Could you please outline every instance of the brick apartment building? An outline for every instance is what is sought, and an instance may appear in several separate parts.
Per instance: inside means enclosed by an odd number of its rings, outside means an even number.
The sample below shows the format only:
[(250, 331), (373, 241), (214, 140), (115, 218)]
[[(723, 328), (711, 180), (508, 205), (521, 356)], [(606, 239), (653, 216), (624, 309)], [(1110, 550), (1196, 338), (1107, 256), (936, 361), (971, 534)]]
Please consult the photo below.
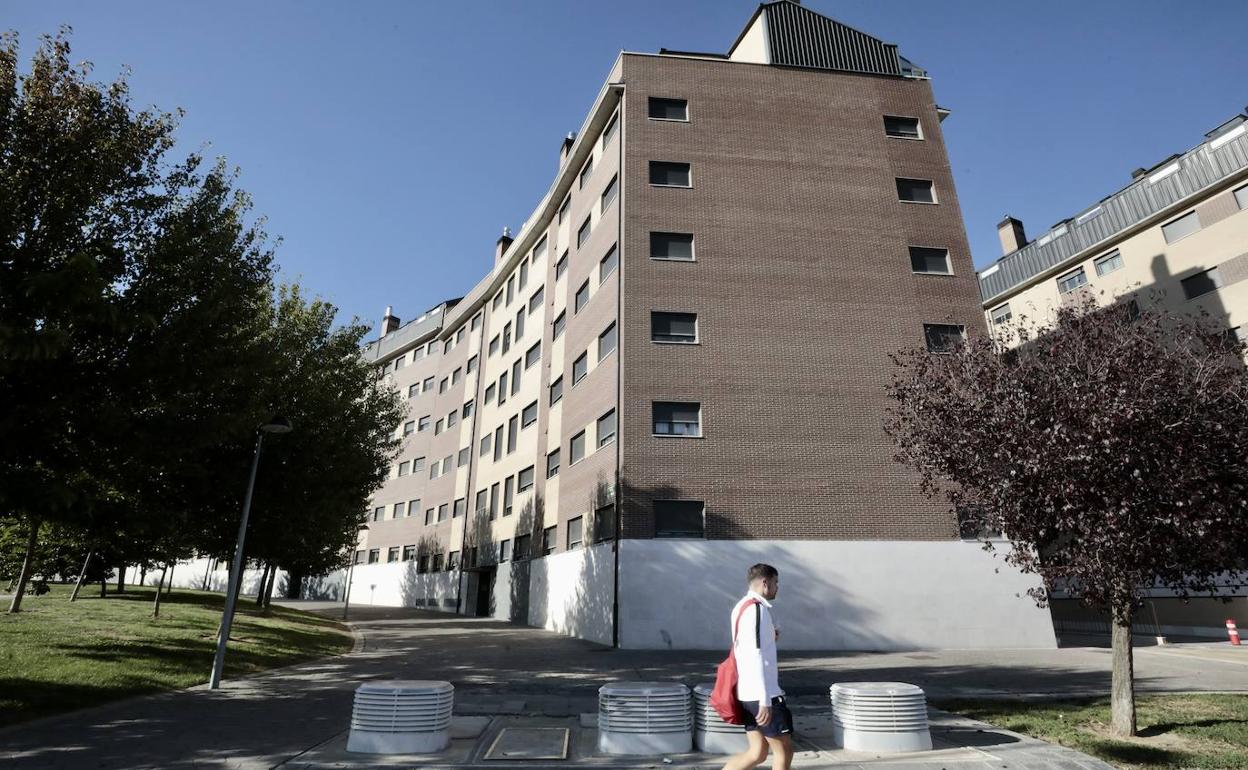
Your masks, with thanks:
[(491, 270), (465, 297), (441, 304), (403, 326), (388, 310), (380, 338), (364, 352), (411, 405), (392, 476), (377, 493), (354, 565), (351, 602), (418, 606), (505, 618), (629, 648), (718, 648), (727, 644), (727, 611), (743, 590), (746, 567), (767, 560), (782, 571), (778, 614), (787, 647), (811, 649), (886, 649), (1054, 645), (1050, 616), (1024, 596), (1031, 582), (960, 536), (947, 507), (924, 498), (881, 430), (891, 350), (944, 343), (950, 336), (984, 329), (979, 293), (941, 132), (946, 112), (936, 105), (928, 76), (890, 45), (789, 0), (762, 4), (727, 53), (620, 53), (579, 131), (563, 142), (551, 188), (516, 234), (499, 239)]

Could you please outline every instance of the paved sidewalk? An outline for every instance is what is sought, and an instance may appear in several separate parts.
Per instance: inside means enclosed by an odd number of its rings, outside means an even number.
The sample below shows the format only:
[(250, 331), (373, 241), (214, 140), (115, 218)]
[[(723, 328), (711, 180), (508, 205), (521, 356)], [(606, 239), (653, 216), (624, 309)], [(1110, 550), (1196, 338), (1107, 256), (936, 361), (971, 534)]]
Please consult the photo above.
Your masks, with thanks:
[[(0, 730), (0, 766), (7, 768), (232, 768), (400, 766), (365, 757), (332, 757), (335, 742), (345, 741), (354, 687), (361, 681), (378, 678), (445, 679), (456, 685), (456, 714), (487, 716), (490, 731), (512, 723), (548, 719), (579, 725), (580, 714), (596, 711), (596, 688), (610, 680), (667, 680), (694, 684), (709, 680), (722, 653), (615, 650), (529, 628), (426, 611), (361, 607), (351, 613), (364, 645), (355, 653), (230, 682), (218, 692), (200, 688), (132, 700)], [(782, 651), (782, 680), (798, 712), (826, 715), (827, 687), (835, 681), (888, 680), (922, 685), (932, 700), (954, 697), (1016, 697), (1029, 694), (1071, 696), (1108, 692), (1109, 650), (1081, 648), (1057, 650), (810, 654)], [(1222, 644), (1137, 649), (1139, 691), (1248, 690), (1248, 655)], [(981, 752), (973, 758), (948, 756), (934, 765), (919, 757), (889, 760), (888, 767), (1106, 767), (1070, 753), (996, 730), (987, 730), (989, 746), (963, 745)], [(854, 767), (818, 748), (812, 748), (800, 765)], [(673, 759), (673, 764), (705, 764), (705, 757)], [(463, 756), (471, 764), (481, 761), (474, 748)], [(981, 735), (972, 728), (960, 734), (969, 739)], [(628, 766), (651, 766), (656, 762), (638, 760)], [(304, 609), (329, 609), (303, 602)]]

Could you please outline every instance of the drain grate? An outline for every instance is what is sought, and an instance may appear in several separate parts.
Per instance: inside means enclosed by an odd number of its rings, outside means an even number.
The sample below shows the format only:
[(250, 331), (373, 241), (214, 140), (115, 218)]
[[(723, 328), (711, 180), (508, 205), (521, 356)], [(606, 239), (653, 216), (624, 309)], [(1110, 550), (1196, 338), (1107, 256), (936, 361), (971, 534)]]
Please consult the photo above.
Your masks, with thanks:
[(536, 759), (563, 760), (567, 759), (570, 731), (566, 728), (520, 728), (511, 727), (502, 729), (485, 755), (485, 760), (532, 760)]

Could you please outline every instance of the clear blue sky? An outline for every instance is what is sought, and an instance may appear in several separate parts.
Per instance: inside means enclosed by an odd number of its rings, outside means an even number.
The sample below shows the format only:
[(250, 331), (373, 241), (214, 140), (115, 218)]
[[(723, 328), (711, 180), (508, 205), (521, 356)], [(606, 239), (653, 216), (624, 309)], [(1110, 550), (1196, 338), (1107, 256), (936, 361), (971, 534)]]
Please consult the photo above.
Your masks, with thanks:
[[(242, 169), (241, 186), (250, 191), (270, 233), (283, 239), (277, 255), (283, 272), (351, 314), (375, 323), (388, 303), (406, 321), (441, 299), (465, 294), (487, 271), (502, 226), (519, 227), (550, 184), (562, 135), (579, 127), (619, 50), (726, 50), (756, 6), (753, 0), (541, 0), (293, 2), (289, 0), (185, 2), (6, 0), (0, 27), (19, 31), (26, 58), (41, 34), (71, 24), (75, 58), (94, 61), (98, 79), (110, 80), (127, 64), (136, 104), (187, 110), (179, 135), (181, 153), (204, 145)], [(1242, 70), (1248, 5), (1244, 0), (1104, 0), (885, 2), (878, 0), (806, 0), (807, 6), (900, 46), (901, 53), (930, 71), (938, 102), (953, 111), (944, 128), (976, 266), (1000, 256), (994, 227), (1006, 212), (1022, 219), (1034, 235), (1128, 182), (1130, 171), (1195, 145), (1208, 130), (1248, 105)]]

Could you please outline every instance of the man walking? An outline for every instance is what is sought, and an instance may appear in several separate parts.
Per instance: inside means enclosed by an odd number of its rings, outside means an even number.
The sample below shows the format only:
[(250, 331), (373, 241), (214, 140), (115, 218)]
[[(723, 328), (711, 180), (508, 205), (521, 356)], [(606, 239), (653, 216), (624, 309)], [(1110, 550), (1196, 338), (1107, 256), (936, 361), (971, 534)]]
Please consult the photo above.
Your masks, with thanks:
[(744, 752), (731, 758), (724, 766), (724, 770), (747, 770), (764, 762), (770, 750), (774, 755), (772, 770), (789, 770), (793, 756), (792, 739), (792, 718), (778, 682), (776, 641), (778, 634), (770, 613), (771, 602), (778, 594), (778, 571), (771, 565), (760, 563), (749, 568), (747, 574), (748, 592), (733, 609), (730, 619), (734, 633), (733, 653), (738, 671), (737, 696), (746, 711), (745, 729), (749, 744)]

